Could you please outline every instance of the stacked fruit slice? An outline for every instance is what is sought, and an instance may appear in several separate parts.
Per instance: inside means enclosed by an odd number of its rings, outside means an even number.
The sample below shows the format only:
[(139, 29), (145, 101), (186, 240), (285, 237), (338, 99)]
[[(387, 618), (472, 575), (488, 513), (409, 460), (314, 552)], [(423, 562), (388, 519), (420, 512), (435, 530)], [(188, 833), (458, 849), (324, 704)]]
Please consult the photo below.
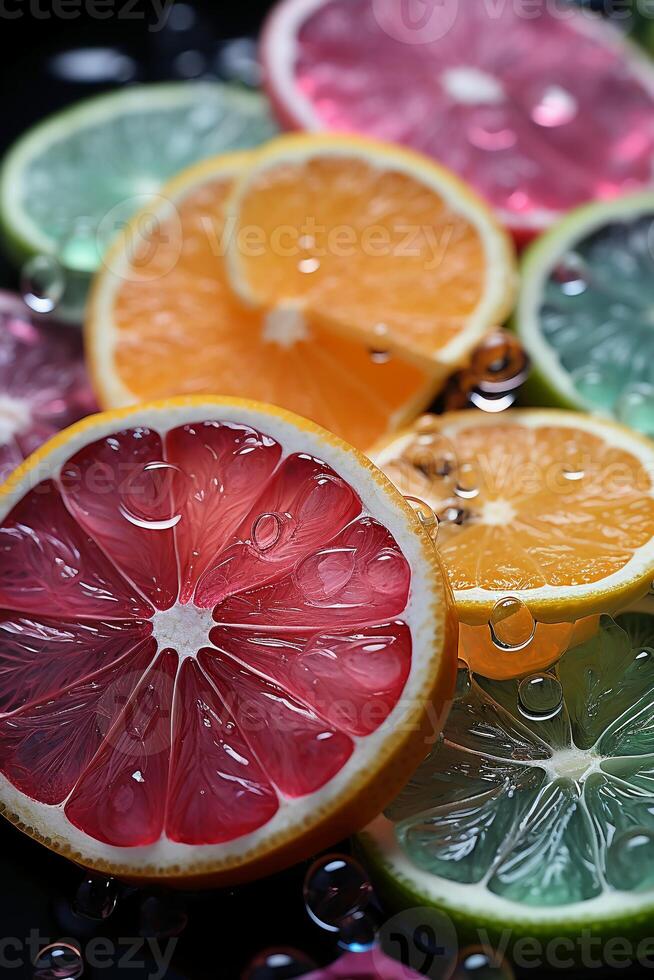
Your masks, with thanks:
[(224, 156), (184, 172), (164, 190), (162, 203), (136, 216), (110, 255), (93, 291), (87, 322), (88, 349), (98, 395), (106, 408), (149, 398), (211, 391), (262, 398), (309, 416), (363, 449), (425, 406), (446, 374), (466, 361), (477, 341), (509, 312), (515, 288), (512, 246), (484, 204), (455, 177), (422, 157), (378, 143), (339, 137), (286, 137), (250, 155)]
[(422, 757), (426, 730), (433, 731), (453, 686), (455, 645), (450, 598), (434, 549), (413, 510), (365, 458), (321, 429), (278, 410), (219, 400), (182, 400), (89, 419), (68, 430), (30, 458), (2, 490), (0, 536), (0, 802), (5, 815), (49, 846), (91, 867), (141, 880), (163, 877), (188, 884), (261, 875), (339, 838), (380, 810)]

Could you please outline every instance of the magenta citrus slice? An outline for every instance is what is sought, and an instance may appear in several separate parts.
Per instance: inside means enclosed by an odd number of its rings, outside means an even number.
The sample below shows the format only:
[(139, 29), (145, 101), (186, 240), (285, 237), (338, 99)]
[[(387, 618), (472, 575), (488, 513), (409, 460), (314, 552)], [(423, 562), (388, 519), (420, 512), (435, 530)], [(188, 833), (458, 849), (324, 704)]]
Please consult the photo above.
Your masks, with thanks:
[(569, 207), (594, 198), (604, 198), (650, 183), (653, 150), (654, 72), (616, 30), (588, 11), (576, 11), (563, 5), (532, 4), (528, 13), (513, 3), (427, 2), (388, 0), (283, 0), (271, 14), (264, 36), (262, 53), (269, 92), (282, 120), (293, 128), (355, 132), (406, 144), (443, 162), (469, 181), (492, 203), (509, 226), (522, 234), (540, 229)]
[(4, 480), (24, 458), (58, 431), (97, 408), (85, 371), (79, 332), (60, 324), (31, 319), (27, 307), (18, 296), (0, 290), (0, 480)]
[(455, 653), (450, 599), (432, 543), (412, 509), (365, 457), (309, 422), (253, 403), (188, 398), (90, 418), (59, 435), (21, 467), (0, 494), (0, 701), (0, 804), (8, 817), (52, 848), (90, 866), (139, 880), (159, 878), (198, 883), (253, 877), (326, 845), (370, 819), (406, 779), (439, 724), (453, 682)]

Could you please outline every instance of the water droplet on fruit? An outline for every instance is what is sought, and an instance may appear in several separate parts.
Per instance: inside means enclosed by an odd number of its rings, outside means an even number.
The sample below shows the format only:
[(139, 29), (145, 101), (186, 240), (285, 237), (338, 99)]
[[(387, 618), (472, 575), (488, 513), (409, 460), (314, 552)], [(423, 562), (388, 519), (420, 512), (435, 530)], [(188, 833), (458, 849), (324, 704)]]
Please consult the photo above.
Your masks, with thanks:
[(373, 918), (364, 910), (358, 910), (341, 920), (338, 932), (338, 946), (344, 950), (355, 953), (360, 953), (369, 950), (375, 946), (376, 932), (376, 924)]
[(37, 255), (28, 260), (22, 268), (20, 282), (21, 292), (25, 303), (34, 312), (44, 314), (52, 312), (59, 303), (63, 295), (65, 286), (65, 279), (63, 269), (55, 257), (46, 255)]
[(456, 487), (454, 492), (458, 496), (465, 499), (473, 499), (479, 495), (479, 475), (475, 464), (468, 462), (461, 465), (458, 470)]
[(74, 222), (73, 226), (61, 241), (58, 251), (59, 260), (65, 268), (81, 272), (92, 273), (96, 270), (101, 259), (97, 229), (89, 219), (81, 218)]
[(319, 270), (321, 263), (316, 257), (301, 259), (298, 263), (298, 270), (304, 274), (311, 274)]
[(559, 285), (564, 295), (571, 296), (581, 295), (586, 290), (588, 285), (586, 264), (581, 256), (575, 253), (567, 253), (553, 270), (552, 277), (553, 281)]
[(542, 127), (551, 128), (566, 124), (574, 119), (577, 113), (578, 107), (577, 101), (574, 96), (565, 89), (557, 85), (550, 85), (544, 91), (537, 105), (533, 107), (531, 114), (532, 120)]
[(261, 552), (265, 552), (271, 549), (279, 540), (281, 536), (284, 523), (284, 517), (276, 512), (264, 512), (257, 517), (253, 523), (251, 533), (252, 544)]
[(420, 498), (409, 495), (405, 495), (405, 499), (412, 507), (420, 524), (433, 536), (437, 533), (438, 525), (438, 518), (432, 507)]
[(181, 519), (181, 514), (176, 510), (175, 501), (183, 499), (188, 489), (188, 478), (182, 470), (173, 464), (162, 461), (151, 461), (137, 469), (127, 477), (119, 506), (120, 513), (128, 521), (138, 527), (147, 530), (167, 530), (176, 526)]
[(534, 636), (536, 626), (533, 616), (523, 601), (517, 597), (508, 596), (498, 600), (493, 608), (489, 621), (489, 625), (492, 642), (500, 649), (506, 651), (520, 651), (530, 644)]
[(391, 351), (375, 349), (370, 349), (369, 352), (370, 359), (376, 364), (384, 364), (389, 362), (391, 358)]
[(71, 944), (62, 942), (56, 942), (43, 948), (36, 956), (33, 962), (34, 970), (34, 977), (40, 980), (76, 980), (84, 973), (84, 963), (80, 950)]
[(349, 583), (355, 568), (355, 551), (350, 548), (326, 548), (307, 557), (299, 564), (294, 573), (295, 582), (307, 601), (316, 606), (327, 604)]
[(78, 915), (95, 920), (103, 920), (108, 918), (113, 912), (116, 906), (119, 892), (119, 888), (115, 879), (100, 877), (89, 877), (82, 882), (78, 888), (74, 902), (74, 912)]
[(654, 831), (641, 827), (636, 827), (616, 835), (608, 848), (606, 855), (606, 878), (613, 887), (625, 891), (637, 891), (652, 887), (652, 869), (654, 869)]
[(508, 392), (496, 395), (485, 394), (475, 389), (468, 393), (468, 399), (473, 406), (488, 413), (496, 414), (511, 408), (515, 402), (517, 395), (513, 392)]
[(523, 716), (530, 720), (537, 721), (553, 719), (561, 710), (563, 702), (563, 693), (561, 685), (557, 678), (547, 673), (537, 673), (522, 679), (518, 689), (518, 707)]
[(342, 922), (355, 913), (366, 908), (372, 896), (372, 886), (365, 870), (356, 860), (346, 855), (331, 854), (320, 858), (311, 865), (305, 876), (303, 889), (304, 899), (308, 914), (321, 928), (334, 932), (338, 931)]
[(654, 435), (654, 386), (646, 383), (640, 383), (629, 387), (619, 399), (615, 407), (616, 416), (624, 424), (631, 428), (650, 436)]
[(482, 947), (471, 947), (462, 951), (459, 957), (451, 980), (514, 980), (514, 973), (507, 961), (498, 953)]
[(439, 522), (444, 523), (458, 525), (462, 525), (469, 519), (471, 515), (469, 510), (451, 503), (438, 515)]
[(242, 974), (242, 980), (286, 980), (303, 975), (317, 968), (315, 962), (299, 950), (288, 947), (282, 948), (271, 948), (263, 951), (254, 958)]

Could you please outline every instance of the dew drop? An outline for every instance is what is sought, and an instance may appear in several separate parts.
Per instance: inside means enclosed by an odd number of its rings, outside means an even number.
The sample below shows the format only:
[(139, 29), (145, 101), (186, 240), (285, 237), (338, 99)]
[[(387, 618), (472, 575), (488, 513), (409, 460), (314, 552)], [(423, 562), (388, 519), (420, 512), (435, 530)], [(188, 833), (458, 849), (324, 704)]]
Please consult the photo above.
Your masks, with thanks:
[(386, 350), (370, 349), (369, 352), (369, 356), (373, 363), (378, 364), (384, 364), (389, 362), (391, 358), (391, 352)]
[(376, 921), (365, 911), (360, 908), (340, 921), (338, 933), (338, 946), (343, 950), (354, 953), (366, 952), (374, 947), (376, 943)]
[(535, 633), (536, 626), (533, 616), (524, 602), (517, 597), (508, 596), (498, 600), (493, 608), (489, 621), (491, 639), (495, 646), (502, 650), (509, 651), (518, 651), (523, 649), (531, 643)]
[(565, 89), (557, 85), (550, 85), (545, 90), (539, 102), (533, 108), (531, 112), (532, 119), (539, 125), (546, 128), (554, 128), (569, 123), (575, 118), (578, 108), (577, 100)]
[(308, 914), (316, 924), (327, 931), (338, 932), (342, 923), (355, 913), (364, 910), (368, 905), (372, 896), (372, 886), (367, 874), (359, 862), (347, 855), (331, 854), (320, 858), (311, 865), (305, 876), (303, 888), (304, 900)]
[(469, 666), (463, 659), (459, 658), (457, 664), (457, 671), (455, 692), (454, 696), (455, 700), (462, 700), (466, 698), (471, 689), (471, 676)]
[(451, 524), (459, 526), (463, 525), (472, 516), (470, 510), (452, 503), (445, 507), (442, 512), (437, 516), (440, 523)]
[(22, 296), (27, 306), (36, 313), (45, 314), (52, 312), (58, 305), (64, 293), (65, 283), (64, 271), (55, 257), (46, 255), (37, 255), (28, 260), (21, 270), (20, 285)]
[(323, 549), (305, 558), (297, 567), (294, 573), (295, 583), (307, 601), (311, 604), (317, 606), (329, 605), (334, 597), (345, 588), (354, 573), (356, 561), (354, 549), (337, 547)]
[(275, 512), (264, 512), (257, 517), (253, 523), (251, 533), (251, 539), (252, 543), (257, 550), (261, 552), (265, 552), (271, 549), (279, 540), (281, 536), (284, 523), (283, 516)]
[(532, 721), (540, 721), (549, 720), (557, 716), (562, 709), (563, 699), (563, 693), (561, 685), (557, 678), (548, 673), (538, 673), (521, 679), (518, 690), (518, 707), (523, 716)]
[(562, 475), (564, 479), (570, 483), (575, 483), (580, 481), (586, 476), (584, 456), (580, 449), (573, 441), (564, 446), (563, 454)]
[(298, 270), (304, 274), (311, 274), (319, 270), (321, 263), (316, 257), (301, 259), (298, 263)]
[(176, 526), (181, 519), (181, 513), (176, 511), (174, 501), (182, 499), (187, 491), (189, 482), (186, 474), (178, 467), (165, 461), (151, 461), (131, 473), (126, 480), (119, 506), (119, 511), (124, 518), (137, 527), (147, 530), (168, 530)]
[(40, 980), (76, 980), (84, 973), (84, 963), (80, 950), (71, 944), (63, 942), (56, 942), (43, 948), (36, 956), (33, 962), (34, 968), (34, 977)]
[(451, 980), (514, 980), (514, 974), (510, 965), (499, 953), (483, 947), (471, 947), (462, 951), (459, 957)]
[(514, 392), (507, 392), (503, 394), (494, 395), (486, 394), (476, 389), (472, 389), (468, 394), (468, 399), (473, 406), (487, 413), (496, 414), (505, 411), (513, 406), (517, 397)]
[(117, 903), (119, 891), (118, 885), (115, 879), (100, 877), (89, 877), (82, 882), (78, 888), (74, 902), (74, 912), (78, 915), (94, 920), (105, 920), (114, 912)]
[(622, 395), (617, 402), (615, 408), (616, 417), (624, 424), (635, 430), (650, 436), (654, 436), (654, 386), (646, 383), (640, 383), (629, 387)]
[(268, 948), (257, 955), (246, 968), (242, 975), (242, 980), (286, 980), (303, 975), (316, 969), (316, 963), (299, 950), (290, 947)]
[(567, 296), (576, 296), (585, 292), (588, 286), (587, 267), (582, 257), (576, 253), (568, 253), (561, 260), (552, 272), (552, 280), (559, 285), (563, 294)]
[(641, 891), (652, 887), (654, 876), (654, 831), (641, 827), (636, 827), (615, 836), (606, 853), (606, 878), (613, 887), (623, 891)]
[(462, 464), (459, 468), (457, 475), (457, 483), (454, 491), (457, 496), (466, 499), (473, 499), (479, 495), (479, 474), (474, 463), (467, 462)]
[(405, 499), (412, 507), (420, 524), (429, 531), (432, 536), (437, 533), (439, 520), (432, 507), (422, 499), (411, 495), (405, 495)]

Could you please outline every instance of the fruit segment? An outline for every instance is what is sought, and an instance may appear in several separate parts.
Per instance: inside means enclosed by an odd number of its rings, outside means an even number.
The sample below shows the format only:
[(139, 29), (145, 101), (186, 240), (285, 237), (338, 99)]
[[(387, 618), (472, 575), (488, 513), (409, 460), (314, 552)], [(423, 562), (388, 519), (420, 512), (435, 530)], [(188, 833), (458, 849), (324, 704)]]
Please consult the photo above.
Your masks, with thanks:
[(180, 601), (184, 603), (192, 599), (198, 581), (219, 551), (232, 536), (280, 461), (281, 447), (276, 441), (249, 427), (210, 421), (194, 425), (187, 425), (173, 430), (166, 436), (166, 458), (184, 474), (184, 480), (173, 484), (173, 512), (181, 516), (175, 534), (180, 566)]
[(199, 653), (199, 664), (215, 685), (234, 718), (238, 729), (261, 761), (267, 775), (284, 795), (298, 797), (319, 789), (341, 769), (353, 751), (353, 743), (347, 735), (337, 731), (277, 685), (253, 673), (215, 651), (205, 650)]
[(0, 605), (8, 609), (37, 614), (47, 610), (50, 616), (94, 618), (148, 618), (152, 613), (152, 608), (121, 575), (92, 539), (68, 512), (54, 482), (47, 479), (31, 490), (11, 511), (0, 528)]
[(312, 629), (366, 624), (399, 615), (405, 607), (408, 597), (410, 574), (408, 565), (389, 532), (373, 518), (365, 517), (351, 523), (321, 548), (309, 554), (296, 564), (291, 573), (277, 583), (231, 596), (217, 605), (215, 616), (220, 622), (236, 625)]
[(324, 463), (306, 454), (293, 454), (284, 460), (274, 478), (266, 487), (234, 536), (234, 543), (222, 550), (199, 582), (195, 599), (197, 605), (204, 607), (214, 606), (227, 596), (280, 577), (325, 539), (325, 521), (329, 521), (329, 538), (361, 511), (361, 503), (349, 485)]
[(170, 839), (189, 844), (212, 844), (226, 841), (253, 831), (269, 821), (278, 810), (279, 804), (276, 792), (216, 691), (194, 661), (186, 660), (182, 665), (177, 681), (173, 713), (174, 726), (166, 826), (166, 833)]
[(102, 747), (82, 776), (66, 805), (65, 812), (70, 821), (98, 840), (116, 846), (131, 846), (149, 844), (159, 839), (163, 832), (170, 750), (171, 711), (175, 676), (179, 660), (174, 651), (163, 651), (152, 668), (145, 676), (113, 727), (109, 728)]
[(56, 697), (26, 707), (0, 720), (0, 767), (5, 776), (24, 793), (43, 803), (58, 804), (64, 800), (111, 732), (111, 726), (122, 713), (144, 671), (153, 658), (156, 648), (153, 640), (145, 640), (133, 651), (111, 666), (58, 693)]
[(174, 509), (173, 486), (185, 478), (180, 471), (165, 463), (162, 439), (158, 433), (141, 427), (114, 434), (108, 438), (87, 446), (68, 461), (60, 474), (65, 501), (81, 527), (89, 533), (122, 572), (134, 583), (153, 605), (160, 609), (169, 608), (177, 598), (177, 570), (169, 558), (174, 546), (172, 529), (179, 519)]
[(367, 735), (381, 724), (401, 695), (409, 672), (411, 659), (411, 636), (406, 624), (394, 622), (343, 633), (328, 633), (309, 635), (288, 631), (236, 629), (218, 625), (210, 634), (214, 645), (247, 667), (278, 684), (338, 729), (354, 735)]

